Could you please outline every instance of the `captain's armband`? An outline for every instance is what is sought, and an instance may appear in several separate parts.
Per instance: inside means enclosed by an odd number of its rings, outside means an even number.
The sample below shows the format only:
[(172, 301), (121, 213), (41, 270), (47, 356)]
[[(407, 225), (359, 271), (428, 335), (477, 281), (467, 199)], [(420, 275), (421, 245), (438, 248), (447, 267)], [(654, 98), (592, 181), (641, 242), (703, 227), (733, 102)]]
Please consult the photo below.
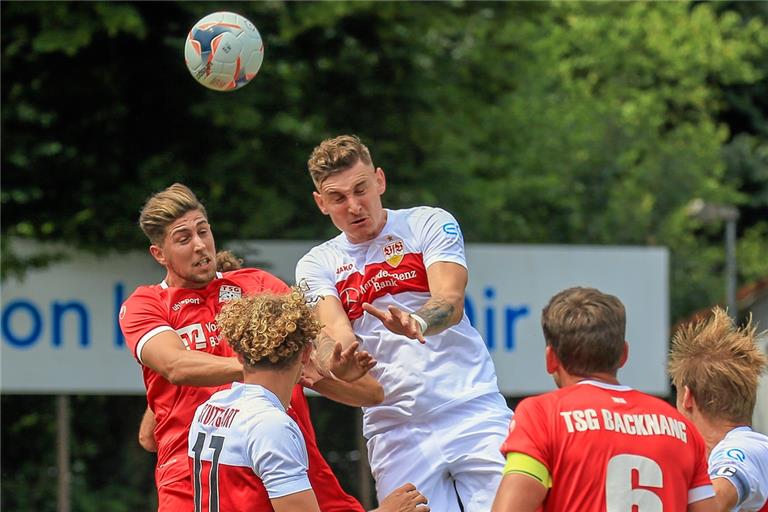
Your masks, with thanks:
[(511, 452), (507, 454), (506, 463), (503, 472), (504, 475), (511, 474), (522, 474), (533, 478), (542, 484), (546, 488), (552, 488), (552, 482), (551, 476), (546, 466), (536, 459), (526, 454), (518, 452)]

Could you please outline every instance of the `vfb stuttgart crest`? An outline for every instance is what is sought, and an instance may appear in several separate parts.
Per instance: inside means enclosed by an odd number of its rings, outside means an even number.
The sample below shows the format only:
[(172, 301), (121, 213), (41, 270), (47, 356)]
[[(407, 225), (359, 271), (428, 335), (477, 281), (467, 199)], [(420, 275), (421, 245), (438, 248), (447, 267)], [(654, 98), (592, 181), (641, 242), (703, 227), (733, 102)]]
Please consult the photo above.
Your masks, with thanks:
[(403, 259), (404, 253), (404, 242), (401, 240), (396, 240), (385, 245), (383, 249), (385, 261), (392, 267), (397, 267)]
[(219, 292), (219, 302), (229, 302), (229, 301), (241, 298), (242, 293), (240, 287), (229, 285), (222, 285)]

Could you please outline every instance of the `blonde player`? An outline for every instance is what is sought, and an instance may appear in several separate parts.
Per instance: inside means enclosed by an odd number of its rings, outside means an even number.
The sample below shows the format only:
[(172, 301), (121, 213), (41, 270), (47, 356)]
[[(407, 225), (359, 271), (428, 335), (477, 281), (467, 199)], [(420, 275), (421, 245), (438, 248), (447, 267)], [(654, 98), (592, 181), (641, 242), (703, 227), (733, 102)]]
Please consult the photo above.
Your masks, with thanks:
[(714, 486), (718, 511), (768, 512), (768, 436), (752, 430), (750, 424), (755, 403), (758, 380), (766, 365), (766, 358), (755, 343), (755, 327), (750, 324), (738, 329), (723, 309), (715, 307), (711, 318), (681, 327), (674, 336), (669, 361), (669, 372), (676, 387), (678, 409), (692, 421), (704, 437), (709, 453), (709, 473)]

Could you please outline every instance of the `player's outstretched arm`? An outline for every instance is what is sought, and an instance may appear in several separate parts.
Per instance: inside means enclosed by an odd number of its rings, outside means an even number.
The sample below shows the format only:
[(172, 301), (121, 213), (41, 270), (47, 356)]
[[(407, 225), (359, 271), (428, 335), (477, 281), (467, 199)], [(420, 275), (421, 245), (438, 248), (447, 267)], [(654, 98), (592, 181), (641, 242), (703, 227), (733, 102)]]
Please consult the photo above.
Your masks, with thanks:
[(290, 512), (303, 511), (310, 512), (321, 512), (314, 491), (311, 489), (299, 492), (280, 497), (281, 498), (270, 499), (273, 509), (277, 512)]
[(319, 300), (315, 309), (315, 313), (319, 321), (324, 327), (316, 341), (316, 348), (314, 359), (318, 372), (324, 377), (331, 377), (331, 369), (338, 379), (352, 381), (367, 373), (367, 369), (359, 374), (354, 368), (356, 361), (347, 368), (343, 365), (339, 366), (339, 357), (343, 354), (350, 354), (349, 349), (358, 342), (353, 331), (351, 324), (341, 303), (337, 297), (327, 296)]
[(543, 503), (548, 489), (537, 480), (527, 475), (515, 473), (511, 473), (505, 475), (502, 479), (492, 507), (492, 512), (536, 512)]
[(147, 407), (141, 421), (138, 434), (138, 439), (139, 443), (146, 451), (154, 453), (157, 452), (157, 446), (154, 431), (156, 424), (154, 413), (149, 407)]
[(144, 364), (160, 374), (171, 383), (176, 385), (213, 386), (227, 384), (237, 380), (241, 381), (243, 377), (242, 365), (233, 357), (220, 357), (200, 351), (185, 349), (182, 340), (175, 331), (167, 330), (157, 334), (146, 342), (141, 352), (141, 359)]
[(712, 482), (715, 493), (715, 498), (716, 510), (719, 512), (729, 512), (737, 505), (738, 497), (738, 493), (734, 485), (727, 478), (714, 478)]
[(382, 502), (377, 509), (372, 510), (371, 512), (429, 512), (431, 509), (427, 505), (428, 501), (426, 497), (421, 494), (413, 484), (407, 483), (389, 494)]
[(368, 303), (363, 304), (363, 309), (377, 318), (392, 332), (414, 339), (424, 343), (425, 336), (437, 334), (459, 322), (463, 315), (465, 290), (468, 278), (466, 268), (458, 264), (449, 262), (436, 262), (429, 266), (427, 273), (431, 298), (420, 308), (414, 312), (404, 311), (394, 306), (389, 306), (387, 311), (381, 310)]
[[(702, 500), (698, 501), (689, 504), (687, 508), (687, 512), (715, 512), (719, 510), (716, 504), (715, 498), (709, 498)], [(721, 509), (726, 511), (731, 509)]]
[(384, 393), (382, 387), (375, 378), (370, 375), (367, 375), (351, 383), (325, 378), (315, 383), (311, 386), (307, 386), (321, 394), (327, 398), (354, 407), (371, 407), (380, 404), (384, 399)]

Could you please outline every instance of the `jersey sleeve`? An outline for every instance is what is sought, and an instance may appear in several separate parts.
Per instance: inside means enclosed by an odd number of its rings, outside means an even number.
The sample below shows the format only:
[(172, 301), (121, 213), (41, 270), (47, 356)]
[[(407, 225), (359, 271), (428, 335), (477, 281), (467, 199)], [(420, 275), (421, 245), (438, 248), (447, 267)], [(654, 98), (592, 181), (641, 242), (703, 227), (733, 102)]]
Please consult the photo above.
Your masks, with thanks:
[(687, 429), (692, 439), (695, 452), (695, 465), (688, 491), (688, 504), (692, 503), (712, 497), (715, 495), (707, 470), (706, 446), (703, 439), (691, 422), (686, 421)]
[(308, 458), (303, 437), (296, 423), (284, 414), (275, 414), (262, 417), (249, 433), (248, 449), (254, 473), (261, 479), (271, 500), (277, 498), (310, 489), (311, 487), (308, 475)]
[(421, 243), (421, 247), (425, 268), (436, 262), (451, 262), (466, 267), (463, 235), (456, 219), (448, 212), (439, 208), (423, 207), (418, 209), (409, 217), (409, 225), (415, 236)]
[(319, 251), (313, 250), (301, 258), (297, 264), (295, 274), (297, 284), (305, 289), (306, 296), (310, 299), (317, 299), (328, 296), (340, 297), (335, 286), (332, 264), (324, 264), (322, 257)]
[(738, 495), (737, 506), (750, 510), (765, 504), (768, 497), (768, 475), (760, 475), (758, 466), (750, 464), (753, 455), (749, 451), (736, 446), (726, 445), (715, 450), (711, 455), (711, 462), (709, 466), (709, 477), (713, 480), (717, 478), (724, 478), (730, 482), (736, 490)]
[(157, 296), (148, 288), (139, 288), (125, 301), (120, 310), (119, 321), (122, 332), (135, 358), (142, 364), (141, 352), (146, 342), (158, 333), (173, 329), (170, 325), (166, 310)]
[(546, 468), (550, 475), (552, 474), (552, 460), (549, 442), (552, 434), (546, 430), (549, 424), (547, 412), (542, 401), (535, 398), (529, 398), (522, 401), (518, 406), (510, 423), (507, 437), (501, 447), (501, 451), (505, 458), (511, 453), (521, 453), (529, 456), (541, 462)]

